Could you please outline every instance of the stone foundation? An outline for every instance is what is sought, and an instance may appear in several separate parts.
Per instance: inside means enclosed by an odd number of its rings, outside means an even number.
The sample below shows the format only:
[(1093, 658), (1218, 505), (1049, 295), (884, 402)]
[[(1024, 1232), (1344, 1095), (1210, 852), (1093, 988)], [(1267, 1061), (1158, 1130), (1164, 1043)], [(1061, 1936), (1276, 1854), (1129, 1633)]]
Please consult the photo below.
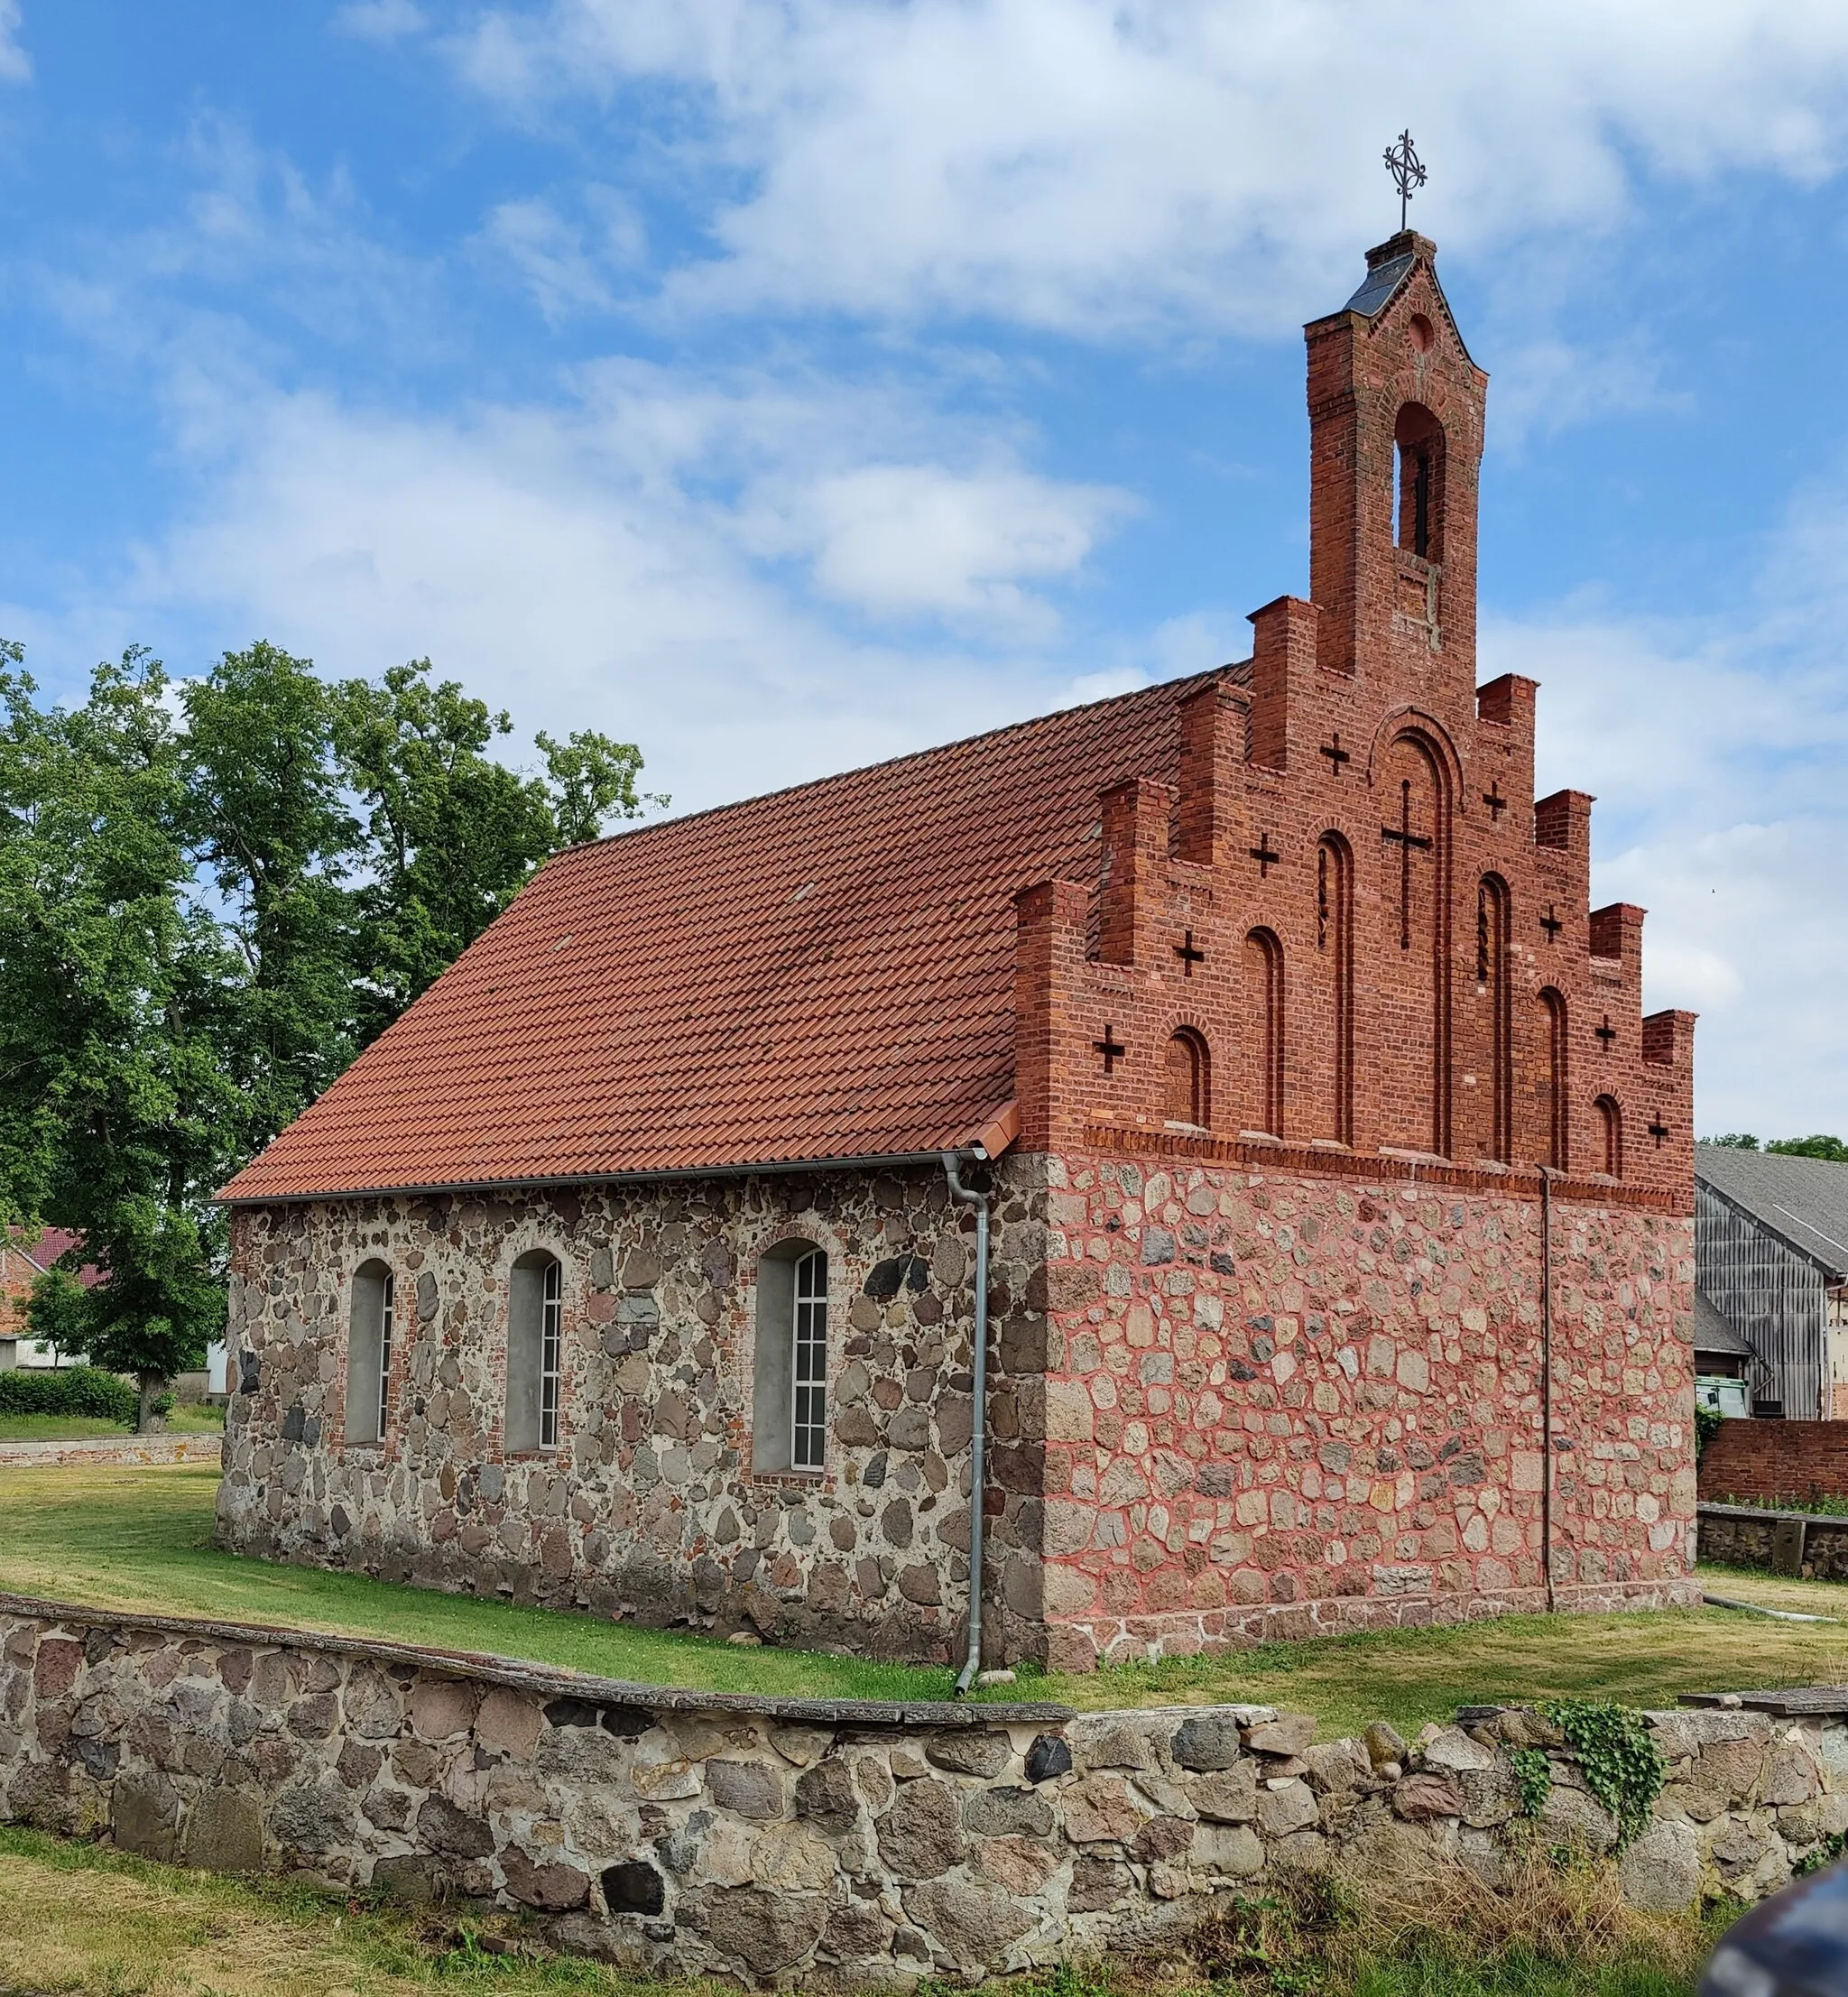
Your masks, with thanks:
[[(918, 1706), (752, 1698), (615, 1683), (550, 1669), (269, 1630), (116, 1615), (0, 1597), (0, 1819), (113, 1841), (148, 1856), (225, 1872), (267, 1872), (530, 1914), (554, 1945), (650, 1973), (702, 1974), (806, 1989), (910, 1988), (927, 1975), (981, 1975), (1180, 1937), (1230, 1894), (1252, 1894), (1283, 1868), (1448, 1853), (1493, 1876), (1505, 1850), (1532, 1836), (1611, 1853), (1614, 1827), (1544, 1723), (1515, 1710), (1467, 1709), (1466, 1724), (1317, 1743), (1312, 1718), (1250, 1706), (1086, 1714), (1037, 1705)], [(1622, 1888), (1638, 1905), (1677, 1909), (1711, 1890), (1755, 1899), (1848, 1824), (1848, 1728), (1834, 1711), (1795, 1720), (1742, 1709), (1649, 1715), (1672, 1775), (1648, 1830), (1620, 1859)], [(1520, 1818), (1510, 1746), (1549, 1747), (1554, 1786), (1535, 1826)]]

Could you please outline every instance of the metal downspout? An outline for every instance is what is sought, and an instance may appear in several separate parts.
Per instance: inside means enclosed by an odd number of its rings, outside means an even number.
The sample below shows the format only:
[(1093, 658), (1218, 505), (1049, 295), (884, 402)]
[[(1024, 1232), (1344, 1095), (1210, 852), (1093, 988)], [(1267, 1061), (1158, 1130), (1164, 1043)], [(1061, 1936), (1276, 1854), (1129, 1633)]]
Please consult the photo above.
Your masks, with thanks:
[(1541, 1397), (1543, 1458), (1542, 1512), (1542, 1563), (1548, 1613), (1557, 1613), (1553, 1558), (1553, 1507), (1554, 1460), (1552, 1409), (1553, 1364), (1553, 1304), (1551, 1194), (1552, 1168), (1541, 1166), (1542, 1244), (1541, 1262), (1542, 1369)]
[(985, 1492), (986, 1367), (988, 1335), (988, 1270), (990, 1215), (988, 1194), (967, 1188), (959, 1176), (960, 1156), (946, 1151), (941, 1157), (952, 1197), (975, 1208), (976, 1243), (973, 1342), (973, 1394), (971, 1457), (970, 1589), (967, 1657), (954, 1687), (954, 1697), (966, 1696), (981, 1669), (984, 1549), (984, 1506)]

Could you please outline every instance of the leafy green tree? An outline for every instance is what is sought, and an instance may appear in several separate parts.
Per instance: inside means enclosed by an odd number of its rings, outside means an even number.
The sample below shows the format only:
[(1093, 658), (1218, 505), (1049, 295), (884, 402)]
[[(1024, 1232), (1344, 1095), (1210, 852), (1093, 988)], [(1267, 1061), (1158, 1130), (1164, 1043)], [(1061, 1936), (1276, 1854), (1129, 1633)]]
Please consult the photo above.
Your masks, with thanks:
[(660, 800), (638, 792), (639, 751), (591, 730), (538, 739), (544, 774), (521, 773), (489, 753), (513, 724), (417, 661), (369, 681), (324, 682), (309, 663), (261, 641), (177, 688), (143, 649), (96, 670), (86, 702), (68, 710), (41, 706), (18, 646), (0, 641), (0, 1223), (42, 1218), (73, 1230), (103, 1279), (85, 1291), (63, 1271), (35, 1303), (60, 1345), (138, 1379), (142, 1422), (164, 1380), (199, 1363), (224, 1321), (224, 1227), (212, 1191), (312, 1098), (487, 926), (546, 856)]
[(1816, 1134), (1806, 1137), (1771, 1141), (1763, 1148), (1770, 1153), (1805, 1157), (1835, 1162), (1848, 1162), (1848, 1145), (1834, 1135)]
[(186, 845), (187, 796), (167, 678), (160, 664), (138, 649), (97, 669), (86, 704), (69, 712), (42, 709), (13, 651), (0, 681), (0, 1166), (12, 1207), (76, 1231), (104, 1280), (87, 1293), (83, 1340), (94, 1360), (138, 1377), (143, 1413), (162, 1381), (198, 1362), (224, 1314), (209, 1194), (236, 1157), (246, 1124), (239, 1087), (222, 1057), (240, 966), (211, 915), (199, 904)]
[(334, 693), (308, 663), (261, 641), (242, 652), (225, 654), (208, 673), (180, 689), (186, 726), (180, 744), (185, 838), (213, 884), (222, 931), (242, 958), (226, 1056), (245, 1097), (248, 1142), (254, 1149), (328, 1086), (354, 1053), (351, 987), (355, 938), (345, 874), (356, 858), (359, 827), (346, 802), (333, 752)]
[(1757, 1152), (1760, 1148), (1760, 1141), (1756, 1136), (1746, 1133), (1732, 1133), (1703, 1139), (1703, 1142), (1721, 1148), (1730, 1148)]
[(428, 660), (390, 670), (380, 682), (349, 680), (335, 688), (334, 753), (364, 814), (366, 877), (354, 892), (358, 938), (356, 1024), (360, 1043), (369, 1040), (420, 994), (497, 916), (539, 864), (559, 846), (598, 836), (612, 819), (636, 817), (653, 799), (636, 790), (642, 760), (637, 748), (590, 731), (574, 732), (563, 744), (541, 735), (547, 777), (520, 774), (487, 753), (492, 743), (512, 733), (511, 717), (466, 695), (454, 681), (433, 682)]
[(87, 1341), (90, 1329), (86, 1290), (73, 1272), (56, 1263), (37, 1276), (27, 1299), (26, 1316), (30, 1336), (46, 1344), (60, 1355), (87, 1354)]

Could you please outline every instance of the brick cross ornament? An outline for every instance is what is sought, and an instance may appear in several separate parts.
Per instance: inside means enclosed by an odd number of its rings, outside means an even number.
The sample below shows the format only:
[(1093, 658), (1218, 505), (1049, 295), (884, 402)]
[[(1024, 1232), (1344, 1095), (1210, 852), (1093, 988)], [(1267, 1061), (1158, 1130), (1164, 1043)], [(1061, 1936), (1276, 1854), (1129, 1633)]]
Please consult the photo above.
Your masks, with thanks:
[(1400, 848), (1401, 901), (1400, 948), (1409, 950), (1411, 941), (1410, 929), (1411, 856), (1414, 850), (1430, 851), (1434, 844), (1432, 837), (1413, 834), (1410, 828), (1410, 780), (1401, 780), (1401, 821), (1400, 827), (1382, 826), (1382, 836), (1387, 841), (1398, 843)]

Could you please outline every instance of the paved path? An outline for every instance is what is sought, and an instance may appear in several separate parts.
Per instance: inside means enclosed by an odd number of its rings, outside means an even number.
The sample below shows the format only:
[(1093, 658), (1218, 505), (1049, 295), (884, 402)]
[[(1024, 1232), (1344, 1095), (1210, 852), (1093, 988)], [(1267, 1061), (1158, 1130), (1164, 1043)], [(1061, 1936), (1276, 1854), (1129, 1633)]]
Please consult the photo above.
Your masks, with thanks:
[(212, 1434), (154, 1435), (141, 1437), (0, 1441), (0, 1466), (40, 1466), (61, 1464), (147, 1465), (180, 1463), (219, 1464), (222, 1455), (222, 1438)]

